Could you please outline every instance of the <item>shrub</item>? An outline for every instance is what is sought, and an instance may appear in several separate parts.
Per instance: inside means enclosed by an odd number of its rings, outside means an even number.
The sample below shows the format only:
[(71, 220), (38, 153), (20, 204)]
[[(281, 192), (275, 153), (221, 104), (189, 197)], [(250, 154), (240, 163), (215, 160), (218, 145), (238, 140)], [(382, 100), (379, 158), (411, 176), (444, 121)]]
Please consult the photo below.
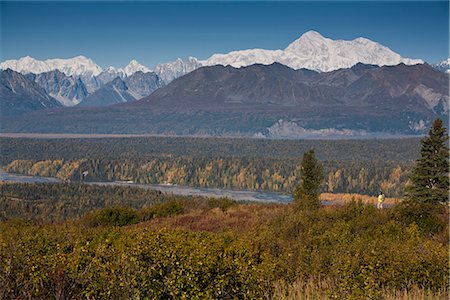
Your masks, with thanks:
[(430, 203), (422, 203), (410, 201), (406, 201), (401, 203), (393, 209), (393, 215), (395, 219), (401, 222), (406, 225), (417, 224), (422, 234), (429, 234), (427, 235), (435, 234), (439, 232), (445, 227), (447, 220), (441, 216), (443, 215), (447, 216), (448, 212), (447, 208), (441, 205), (437, 205)]
[(236, 205), (236, 201), (233, 200), (228, 198), (212, 198), (208, 199), (208, 205), (210, 209), (218, 207), (219, 208), (224, 212), (225, 212), (231, 207), (235, 205)]
[(169, 217), (177, 215), (184, 211), (184, 203), (179, 200), (169, 200), (164, 202), (154, 204), (150, 206), (142, 208), (139, 212), (141, 222), (142, 221), (146, 221), (151, 219), (155, 217)]
[(109, 207), (98, 210), (90, 214), (85, 217), (86, 223), (91, 226), (124, 226), (137, 223), (139, 221), (139, 217), (137, 211), (131, 207), (119, 206), (112, 206), (114, 207)]

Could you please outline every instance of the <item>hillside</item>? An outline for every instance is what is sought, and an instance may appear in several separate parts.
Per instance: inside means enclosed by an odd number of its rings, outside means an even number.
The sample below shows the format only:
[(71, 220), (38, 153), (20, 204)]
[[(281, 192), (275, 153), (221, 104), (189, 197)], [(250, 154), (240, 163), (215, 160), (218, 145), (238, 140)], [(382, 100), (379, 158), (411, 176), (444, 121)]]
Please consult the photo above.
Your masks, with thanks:
[(100, 108), (66, 108), (54, 113), (51, 109), (3, 124), (5, 132), (54, 132), (93, 133), (147, 133), (189, 135), (250, 136), (277, 138), (377, 136), (423, 133), (430, 121), (440, 116), (448, 117), (448, 75), (437, 71), (427, 65), (377, 67), (359, 64), (349, 69), (343, 69), (327, 73), (319, 73), (302, 69), (297, 71), (276, 63), (268, 66), (256, 65), (240, 68), (217, 66), (203, 67), (175, 80), (165, 87), (161, 88), (142, 100)]
[(42, 88), (36, 83), (30, 80), (25, 76), (9, 69), (0, 72), (0, 108), (1, 116), (3, 120), (2, 123), (7, 122), (4, 117), (16, 117), (27, 113), (45, 109), (61, 107), (61, 105), (58, 101), (47, 94), (43, 88)]

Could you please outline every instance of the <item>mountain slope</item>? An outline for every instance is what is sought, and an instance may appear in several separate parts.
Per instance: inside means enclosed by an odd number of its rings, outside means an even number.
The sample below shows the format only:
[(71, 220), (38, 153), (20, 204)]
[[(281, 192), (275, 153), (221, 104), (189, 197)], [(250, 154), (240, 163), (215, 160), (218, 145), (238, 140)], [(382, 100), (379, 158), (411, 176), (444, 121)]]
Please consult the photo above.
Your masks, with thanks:
[(9, 131), (49, 132), (118, 133), (145, 133), (191, 135), (252, 136), (277, 138), (336, 137), (400, 134), (422, 134), (427, 125), (437, 117), (448, 117), (448, 75), (437, 71), (425, 64), (409, 66), (404, 65), (379, 67), (359, 64), (349, 69), (342, 69), (331, 72), (321, 73), (303, 69), (297, 71), (276, 63), (271, 65), (255, 65), (239, 68), (221, 66), (203, 67), (173, 81), (165, 87), (160, 88), (144, 99), (101, 108), (87, 108), (79, 107), (60, 110), (56, 113), (43, 111), (9, 124)]
[(161, 87), (165, 85), (164, 83), (156, 73), (151, 72), (147, 72), (137, 71), (132, 74), (132, 75), (125, 78), (124, 81), (128, 88), (132, 91), (135, 96), (136, 94), (136, 100), (140, 99), (149, 95), (154, 91)]
[(119, 77), (103, 86), (88, 97), (78, 104), (78, 106), (105, 106), (113, 104), (125, 102), (132, 101), (136, 100), (135, 96), (128, 88), (124, 81)]
[(179, 58), (172, 62), (167, 63), (159, 64), (155, 67), (155, 73), (163, 80), (166, 85), (173, 80), (186, 74), (191, 72), (196, 69), (197, 69), (203, 65), (194, 57), (189, 57), (186, 62)]
[[(17, 60), (8, 60), (0, 63), (0, 70), (12, 69), (23, 74), (35, 74), (39, 75), (43, 73), (58, 71), (69, 77), (80, 78), (85, 86), (88, 93), (90, 94), (102, 87), (103, 85), (112, 81), (117, 77), (123, 78), (131, 76), (137, 72), (147, 73), (152, 72), (146, 66), (139, 64), (135, 59), (131, 60), (129, 64), (123, 68), (119, 68), (109, 67), (104, 70), (90, 59), (83, 56), (79, 56), (67, 59), (48, 59), (43, 61), (37, 60), (29, 56), (25, 56)], [(73, 105), (79, 102), (80, 98), (75, 101), (66, 98), (65, 96), (59, 95), (57, 100), (61, 100), (65, 105)]]
[(447, 73), (450, 73), (450, 58), (446, 59), (448, 60), (444, 60), (438, 63), (432, 65), (432, 67), (439, 71)]
[(118, 103), (134, 101), (149, 95), (155, 90), (165, 85), (156, 74), (152, 72), (148, 73), (144, 73), (141, 71), (137, 71), (130, 76), (122, 78), (118, 77), (103, 86), (81, 102), (78, 106), (105, 106)]
[(148, 73), (152, 72), (146, 66), (142, 65), (135, 60), (133, 59), (128, 65), (123, 68), (116, 68), (112, 66), (109, 67), (101, 72), (97, 77), (98, 80), (103, 84), (105, 84), (112, 81), (113, 80), (117, 77), (123, 78), (131, 76), (137, 72)]
[(49, 72), (37, 74), (28, 74), (27, 77), (28, 78), (35, 82), (46, 91), (47, 95), (48, 94), (57, 100), (64, 106), (74, 106), (80, 102), (89, 95), (86, 87), (81, 79), (72, 76), (68, 76), (58, 70), (54, 70)]
[(151, 105), (154, 110), (166, 111), (170, 106), (171, 111), (190, 112), (201, 109), (215, 111), (235, 109), (234, 105), (257, 111), (266, 109), (265, 105), (276, 105), (275, 110), (282, 110), (288, 107), (286, 113), (303, 113), (309, 110), (325, 112), (329, 111), (345, 113), (348, 109), (366, 109), (367, 115), (379, 110), (380, 105), (392, 112), (407, 113), (408, 109), (425, 113), (448, 114), (448, 77), (435, 71), (429, 65), (417, 65), (411, 66), (401, 65), (381, 68), (359, 64), (350, 69), (342, 69), (327, 73), (318, 73), (303, 69), (295, 71), (283, 65), (276, 63), (268, 66), (256, 65), (238, 69), (228, 66), (204, 67), (176, 80), (165, 88), (156, 91), (149, 97), (141, 100), (137, 105)]
[(215, 54), (206, 60), (200, 62), (203, 66), (220, 65), (230, 65), (234, 67), (240, 67), (247, 66), (258, 63), (267, 65), (276, 62), (280, 63), (295, 69), (305, 68), (322, 72), (327, 72), (343, 68), (349, 68), (358, 63), (371, 64), (380, 66), (389, 65), (396, 65), (402, 63), (410, 65), (424, 62), (422, 60), (403, 58), (398, 54), (386, 47), (380, 44), (364, 38), (358, 38), (350, 41), (342, 40), (334, 40), (323, 37), (320, 33), (313, 31), (308, 31), (295, 41), (283, 50), (275, 50), (253, 49), (238, 51), (234, 51), (227, 54)]
[(8, 69), (0, 72), (0, 108), (2, 119), (12, 117), (16, 117), (19, 115), (39, 110), (60, 107), (61, 105), (57, 100), (49, 96), (39, 85), (25, 77), (25, 76), (17, 72)]

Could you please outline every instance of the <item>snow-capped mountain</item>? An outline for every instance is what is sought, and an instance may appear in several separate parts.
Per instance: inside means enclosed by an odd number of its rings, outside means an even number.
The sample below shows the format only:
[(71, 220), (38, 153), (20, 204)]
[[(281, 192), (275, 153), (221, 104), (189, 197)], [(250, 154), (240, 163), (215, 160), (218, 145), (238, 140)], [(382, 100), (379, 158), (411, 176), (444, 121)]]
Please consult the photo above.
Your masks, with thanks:
[(114, 73), (123, 77), (130, 76), (136, 72), (140, 71), (144, 73), (150, 72), (150, 69), (143, 65), (138, 63), (135, 59), (131, 60), (129, 64), (123, 68), (110, 67), (104, 70), (90, 59), (83, 56), (79, 56), (67, 59), (48, 59), (43, 61), (37, 60), (29, 56), (25, 56), (17, 60), (7, 60), (1, 63), (0, 64), (0, 69), (4, 70), (9, 69), (25, 74), (31, 73), (36, 74), (44, 73), (49, 71), (58, 70), (68, 76), (97, 76), (103, 72)]
[(439, 71), (447, 73), (450, 73), (450, 58), (446, 59), (448, 60), (444, 60), (438, 63), (434, 64), (432, 64), (432, 67)]
[(267, 65), (277, 62), (298, 70), (302, 68), (323, 72), (327, 72), (343, 68), (349, 68), (358, 63), (370, 64), (379, 66), (390, 65), (396, 65), (402, 63), (407, 65), (420, 64), (424, 62), (419, 59), (414, 59), (404, 58), (383, 45), (362, 37), (352, 40), (334, 40), (324, 37), (319, 33), (315, 31), (308, 31), (283, 50), (252, 49), (239, 51), (235, 51), (225, 54), (214, 54), (209, 58), (200, 62), (203, 66), (220, 65), (230, 65), (234, 67), (239, 67), (248, 66), (257, 63)]
[(125, 74), (121, 68), (116, 68), (112, 66), (110, 66), (101, 72), (96, 78), (101, 84), (102, 85), (104, 85), (112, 81), (119, 76), (122, 80), (125, 76)]
[(122, 80), (123, 79), (132, 75), (137, 72), (148, 73), (152, 72), (151, 71), (151, 70), (145, 66), (139, 63), (135, 60), (133, 59), (128, 65), (123, 68), (116, 68), (112, 66), (109, 67), (102, 71), (97, 77), (98, 80), (103, 84), (110, 82), (119, 76)]
[(37, 60), (29, 56), (20, 58), (19, 60), (7, 60), (1, 63), (0, 64), (0, 69), (4, 70), (9, 69), (25, 74), (31, 73), (38, 74), (55, 70), (59, 70), (68, 76), (97, 76), (102, 72), (102, 68), (95, 63), (90, 59), (83, 56), (79, 56), (67, 59), (48, 59), (43, 61)]
[(159, 64), (155, 67), (154, 72), (167, 84), (173, 80), (186, 74), (189, 73), (202, 66), (198, 59), (194, 57), (189, 57), (186, 62), (179, 58), (172, 62), (167, 63)]
[(137, 72), (149, 73), (151, 70), (145, 66), (140, 64), (134, 59), (130, 61), (130, 62), (127, 66), (123, 68), (123, 72), (124, 72), (126, 76), (130, 76)]
[[(352, 40), (334, 40), (324, 37), (319, 32), (309, 31), (282, 50), (251, 49), (235, 51), (225, 54), (215, 54), (205, 60), (199, 60), (194, 57), (190, 57), (185, 61), (179, 58), (172, 62), (155, 65), (154, 71), (166, 85), (173, 80), (203, 66), (222, 65), (230, 65), (234, 67), (241, 67), (256, 64), (268, 65), (277, 62), (294, 69), (304, 68), (321, 72), (327, 72), (344, 68), (349, 68), (359, 63), (382, 66), (387, 65), (396, 65), (402, 63), (407, 65), (422, 64), (423, 60), (404, 58), (383, 45), (362, 37)], [(15, 60), (8, 60), (0, 64), (0, 69), (11, 69), (24, 74), (32, 73), (39, 74), (54, 70), (58, 70), (69, 76), (79, 76), (90, 94), (118, 77), (122, 79), (129, 77), (137, 72), (150, 73), (150, 69), (133, 59), (128, 65), (123, 68), (109, 67), (104, 70), (90, 59), (83, 56), (79, 56), (68, 59), (50, 59), (41, 61), (28, 56)], [(446, 70), (448, 70), (448, 61), (444, 61), (435, 68), (442, 69), (447, 62)]]

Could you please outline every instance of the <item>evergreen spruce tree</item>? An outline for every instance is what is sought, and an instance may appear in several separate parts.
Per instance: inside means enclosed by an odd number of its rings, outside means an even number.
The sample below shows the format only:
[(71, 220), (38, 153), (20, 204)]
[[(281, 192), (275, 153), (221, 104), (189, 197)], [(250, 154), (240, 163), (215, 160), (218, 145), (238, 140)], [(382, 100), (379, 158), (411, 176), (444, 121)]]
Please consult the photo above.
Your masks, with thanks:
[(314, 150), (310, 150), (304, 153), (301, 164), (301, 172), (300, 185), (295, 189), (294, 194), (294, 203), (296, 208), (300, 209), (313, 210), (317, 210), (320, 206), (320, 202), (319, 198), (320, 192), (320, 187), (322, 183), (323, 179), (323, 168), (319, 161), (316, 159)]
[(408, 224), (415, 222), (423, 233), (428, 233), (432, 234), (440, 231), (445, 225), (447, 217), (446, 212), (449, 194), (449, 158), (448, 135), (441, 119), (437, 119), (433, 123), (429, 131), (429, 135), (422, 140), (421, 155), (411, 173), (409, 178), (410, 182), (406, 189), (406, 195), (405, 199), (396, 209), (396, 214), (399, 219)]
[(449, 159), (448, 136), (445, 128), (441, 119), (436, 119), (433, 123), (429, 131), (429, 136), (422, 140), (421, 156), (417, 161), (415, 166), (410, 175), (410, 180), (411, 184), (407, 187), (407, 200), (420, 203), (435, 205), (447, 203), (449, 194)]

